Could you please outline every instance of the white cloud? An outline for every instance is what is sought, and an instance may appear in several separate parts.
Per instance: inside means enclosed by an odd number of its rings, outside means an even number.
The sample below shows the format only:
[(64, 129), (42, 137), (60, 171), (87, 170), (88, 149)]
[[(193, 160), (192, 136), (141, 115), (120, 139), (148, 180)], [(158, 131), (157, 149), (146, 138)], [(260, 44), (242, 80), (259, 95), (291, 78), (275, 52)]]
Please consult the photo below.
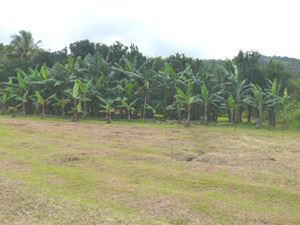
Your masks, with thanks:
[(180, 1), (169, 0), (159, 1), (126, 0), (102, 1), (91, 0), (79, 1), (40, 1), (32, 0), (22, 1), (10, 0), (1, 3), (2, 9), (0, 16), (0, 42), (8, 43), (11, 35), (22, 29), (31, 30), (36, 40), (42, 39), (44, 49), (59, 50), (73, 42), (83, 39), (110, 44), (117, 40), (125, 44), (135, 43), (145, 54), (152, 56), (161, 55), (165, 56), (179, 52), (189, 56), (204, 58), (230, 58), (237, 54), (238, 50), (257, 50), (266, 55), (280, 55), (300, 58), (300, 33), (298, 27), (300, 16), (298, 12), (299, 5), (297, 1), (287, 0), (283, 1), (259, 0), (248, 1), (244, 0), (228, 0), (194, 1), (190, 0)]

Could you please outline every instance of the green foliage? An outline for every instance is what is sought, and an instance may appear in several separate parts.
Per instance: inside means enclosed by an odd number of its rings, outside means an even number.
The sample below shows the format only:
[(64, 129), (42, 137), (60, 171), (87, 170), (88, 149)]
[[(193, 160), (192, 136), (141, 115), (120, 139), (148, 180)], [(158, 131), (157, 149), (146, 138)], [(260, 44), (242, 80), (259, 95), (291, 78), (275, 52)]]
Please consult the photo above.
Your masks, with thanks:
[(39, 93), (36, 89), (36, 95), (38, 100), (40, 104), (44, 104), (46, 102), (42, 97), (42, 95), (41, 97)]
[[(142, 115), (144, 119), (149, 111), (162, 115), (168, 119), (181, 118), (184, 113), (188, 114), (188, 119), (194, 120), (203, 117), (203, 122), (216, 121), (218, 116), (225, 113), (224, 109), (234, 111), (234, 122), (242, 122), (243, 112), (251, 106), (255, 106), (263, 101), (262, 107), (275, 114), (276, 110), (282, 109), (287, 110), (290, 100), (287, 94), (287, 84), (288, 75), (281, 64), (274, 61), (260, 64), (261, 55), (256, 51), (244, 52), (240, 51), (233, 60), (202, 60), (190, 58), (178, 53), (166, 58), (159, 57), (149, 58), (143, 55), (134, 44), (128, 47), (117, 41), (110, 46), (84, 40), (70, 44), (71, 55), (68, 55), (66, 49), (51, 55), (47, 50), (38, 49), (40, 43), (30, 42), (36, 45), (29, 51), (34, 52), (40, 57), (36, 62), (34, 54), (29, 53), (23, 56), (14, 54), (16, 45), (0, 45), (0, 81), (2, 77), (2, 73), (7, 73), (3, 77), (5, 82), (10, 75), (10, 83), (4, 82), (0, 83), (0, 98), (2, 106), (12, 106), (22, 102), (22, 112), (33, 113), (33, 100), (37, 99), (40, 104), (49, 104), (48, 111), (55, 114), (68, 112), (81, 113), (85, 116), (97, 116), (100, 109), (108, 113), (115, 113), (124, 118), (124, 112), (128, 114), (128, 120), (131, 114), (136, 118)], [(294, 89), (289, 89), (290, 95), (294, 97), (297, 89), (294, 84)], [(23, 32), (29, 39), (33, 40), (32, 36)], [(47, 102), (47, 96), (56, 95)], [(12, 39), (18, 39), (15, 35)]]

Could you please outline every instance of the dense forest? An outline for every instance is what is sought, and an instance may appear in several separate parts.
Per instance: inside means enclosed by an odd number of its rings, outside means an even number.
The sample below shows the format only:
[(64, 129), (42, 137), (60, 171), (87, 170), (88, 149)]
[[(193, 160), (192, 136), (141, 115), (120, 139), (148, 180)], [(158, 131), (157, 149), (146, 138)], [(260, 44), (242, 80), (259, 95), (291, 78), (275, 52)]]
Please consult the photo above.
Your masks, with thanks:
[(105, 117), (109, 124), (113, 118), (131, 119), (135, 118), (169, 120), (175, 120), (190, 127), (190, 120), (201, 120), (203, 125), (216, 120), (221, 116), (229, 117), (230, 125), (242, 122), (244, 117), (250, 123), (252, 118), (257, 118), (256, 127), (261, 128), (263, 118), (271, 125), (276, 126), (276, 112), (280, 111), (283, 116), (283, 122), (285, 126), (287, 110), (292, 110), (300, 99), (300, 60), (283, 57), (266, 57), (255, 51), (239, 51), (233, 59), (221, 60), (207, 60), (195, 59), (178, 53), (165, 58), (159, 57), (147, 57), (133, 44), (126, 46), (119, 42), (109, 45), (83, 40), (71, 43), (68, 48), (53, 52), (41, 48), (41, 41), (35, 42), (32, 33), (23, 30), (11, 36), (11, 41), (9, 45), (0, 44), (0, 100), (3, 114), (10, 112), (13, 116), (20, 111), (23, 115), (27, 114), (40, 113), (42, 118), (47, 114), (64, 116), (70, 113), (74, 121), (87, 117)]

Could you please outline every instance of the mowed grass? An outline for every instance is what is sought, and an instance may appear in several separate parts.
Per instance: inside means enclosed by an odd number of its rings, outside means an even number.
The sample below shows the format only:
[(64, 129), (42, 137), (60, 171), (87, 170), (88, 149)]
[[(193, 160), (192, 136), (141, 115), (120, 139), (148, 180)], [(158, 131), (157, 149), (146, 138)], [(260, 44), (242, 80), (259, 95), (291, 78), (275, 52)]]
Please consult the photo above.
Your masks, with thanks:
[(12, 118), (0, 116), (0, 224), (300, 224), (300, 137), (297, 130), (282, 131), (278, 129), (271, 129), (256, 130), (245, 126), (230, 128), (222, 124), (209, 126), (195, 125), (188, 129), (176, 124), (156, 124), (119, 121), (109, 125), (101, 121), (88, 120), (78, 123), (72, 123), (65, 120), (48, 119), (44, 122), (33, 118)]

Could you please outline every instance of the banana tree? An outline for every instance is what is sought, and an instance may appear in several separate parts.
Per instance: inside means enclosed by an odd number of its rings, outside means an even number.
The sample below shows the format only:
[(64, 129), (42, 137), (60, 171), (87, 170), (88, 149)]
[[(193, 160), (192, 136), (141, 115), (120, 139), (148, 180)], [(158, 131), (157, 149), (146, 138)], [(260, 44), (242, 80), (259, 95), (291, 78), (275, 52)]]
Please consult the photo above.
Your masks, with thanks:
[(26, 113), (26, 104), (28, 101), (28, 95), (30, 88), (30, 82), (29, 77), (24, 71), (20, 69), (16, 69), (17, 73), (17, 76), (19, 87), (17, 92), (19, 92), (19, 96), (20, 97), (16, 98), (22, 102), (22, 111), (23, 117)]
[(223, 70), (229, 81), (230, 93), (234, 99), (235, 103), (238, 106), (235, 110), (235, 122), (238, 123), (242, 122), (242, 116), (241, 118), (242, 113), (243, 101), (246, 97), (249, 89), (249, 87), (247, 84), (247, 80), (245, 79), (243, 80), (241, 75), (236, 64), (232, 62), (232, 65), (234, 72), (228, 72), (224, 67)]
[(73, 104), (73, 107), (71, 108), (73, 112), (73, 117), (72, 121), (78, 122), (79, 120), (79, 114), (82, 112), (81, 107), (81, 103), (79, 93), (79, 87), (78, 80), (75, 80), (74, 85), (72, 90), (68, 90), (65, 92), (68, 97), (69, 97)]
[[(205, 83), (203, 83), (201, 87), (201, 93), (199, 96), (198, 100), (202, 103), (204, 104), (204, 111), (203, 120), (203, 124), (207, 124), (208, 122), (208, 106), (211, 105), (217, 106), (217, 103), (221, 101), (222, 99), (222, 97), (220, 95), (221, 92), (218, 91), (214, 93), (210, 93), (210, 90), (208, 90)], [(211, 91), (215, 90), (213, 89), (213, 87)]]
[(53, 86), (58, 94), (60, 95), (60, 99), (56, 98), (55, 99), (59, 106), (61, 107), (62, 117), (63, 119), (65, 116), (65, 106), (70, 100), (67, 98), (65, 98), (65, 92), (71, 84), (72, 83), (72, 79), (70, 77), (71, 72), (70, 67), (69, 69), (67, 65), (65, 66), (62, 65), (58, 62), (56, 62), (50, 71), (51, 76), (54, 81), (54, 85)]
[(6, 104), (9, 99), (12, 98), (12, 88), (13, 90), (12, 85), (13, 85), (12, 81), (12, 78), (10, 78), (8, 82), (6, 82), (3, 84), (5, 88), (1, 89), (0, 93), (1, 95), (0, 99), (0, 103), (2, 106), (2, 114), (5, 114), (6, 110)]
[(93, 86), (93, 81), (92, 79), (90, 80), (86, 83), (81, 82), (78, 78), (78, 81), (79, 87), (83, 94), (82, 101), (83, 101), (84, 115), (88, 114), (87, 113), (87, 101), (91, 101), (92, 100), (88, 98), (87, 95), (89, 91)]
[(24, 93), (22, 94), (24, 95), (19, 95), (13, 94), (12, 97), (14, 99), (21, 102), (22, 108), (22, 115), (24, 116), (26, 112), (25, 104), (28, 102), (29, 94), (28, 96), (29, 90), (29, 89)]
[(147, 103), (145, 108), (151, 111), (153, 116), (152, 119), (153, 124), (155, 121), (155, 117), (157, 108), (160, 106), (161, 102), (159, 102), (156, 106), (152, 107), (152, 106), (148, 104)]
[(1, 97), (0, 98), (0, 103), (2, 106), (2, 113), (4, 116), (6, 109), (6, 102), (8, 99), (8, 94), (7, 93), (3, 93)]
[(53, 98), (55, 102), (51, 105), (55, 107), (60, 107), (62, 111), (62, 118), (64, 118), (65, 114), (65, 106), (69, 103), (70, 103), (71, 100), (67, 98), (61, 99), (60, 99), (55, 96), (54, 98)]
[(191, 105), (196, 102), (196, 100), (195, 96), (192, 96), (192, 88), (191, 81), (188, 82), (188, 87), (186, 93), (183, 92), (180, 88), (176, 87), (177, 94), (175, 96), (176, 100), (181, 103), (186, 104), (187, 108), (187, 118), (185, 123), (185, 127), (190, 127), (191, 113)]
[(269, 80), (267, 80), (267, 88), (266, 90), (267, 96), (269, 103), (268, 112), (269, 110), (269, 125), (274, 126), (276, 126), (276, 113), (277, 109), (281, 108), (282, 104), (281, 105), (282, 100), (279, 94), (280, 87), (281, 86), (277, 87), (277, 79), (273, 79), (275, 80), (272, 82)]
[(174, 102), (170, 105), (166, 107), (166, 110), (169, 111), (176, 111), (177, 115), (177, 122), (178, 124), (182, 124), (182, 111), (185, 111), (185, 109), (182, 105), (182, 101), (181, 103), (177, 98), (179, 97), (177, 97)]
[(166, 116), (167, 107), (168, 97), (173, 94), (169, 92), (174, 89), (174, 88), (176, 80), (178, 79), (177, 75), (172, 68), (166, 61), (163, 66), (161, 71), (160, 71), (156, 74), (155, 78), (158, 84), (158, 88), (162, 89), (163, 101), (163, 115)]
[(18, 108), (23, 104), (19, 104), (15, 106), (9, 106), (8, 109), (9, 112), (12, 112), (12, 117), (16, 117), (16, 113), (18, 110)]
[(229, 96), (226, 103), (221, 105), (223, 106), (222, 107), (226, 109), (227, 110), (229, 110), (230, 114), (230, 125), (232, 128), (234, 121), (234, 112), (238, 107), (239, 106), (235, 104), (234, 99), (232, 96)]
[(45, 106), (48, 102), (48, 101), (54, 97), (55, 97), (56, 94), (54, 94), (45, 99), (41, 96), (39, 92), (36, 89), (36, 96), (39, 103), (41, 107), (42, 111), (41, 115), (41, 119), (44, 119), (45, 117)]
[(283, 112), (283, 128), (285, 129), (287, 125), (286, 122), (286, 117), (287, 111), (290, 106), (289, 102), (288, 101), (289, 98), (287, 88), (285, 88), (284, 93), (285, 94), (281, 97), (280, 98), (281, 108), (282, 106)]
[(127, 120), (130, 121), (131, 119), (131, 111), (135, 111), (135, 110), (134, 106), (138, 99), (137, 99), (133, 101), (134, 102), (128, 103), (124, 100), (120, 100), (122, 104), (122, 107), (126, 109), (127, 111)]
[(113, 67), (114, 70), (121, 72), (127, 75), (132, 79), (138, 79), (142, 84), (139, 89), (136, 93), (144, 92), (144, 101), (143, 116), (143, 120), (145, 120), (146, 112), (146, 105), (149, 100), (150, 102), (150, 85), (151, 81), (155, 78), (155, 73), (153, 69), (155, 65), (156, 61), (154, 61), (151, 68), (149, 69), (148, 67), (149, 61), (145, 61), (142, 65), (138, 67), (136, 57), (132, 64), (129, 60), (126, 60), (124, 67), (124, 70), (120, 65), (117, 69), (117, 67)]
[(99, 96), (95, 96), (99, 99), (99, 101), (103, 103), (102, 105), (100, 102), (100, 107), (104, 109), (103, 111), (106, 112), (106, 118), (107, 124), (110, 124), (111, 122), (111, 113), (115, 111), (115, 110), (112, 106), (114, 102), (114, 100), (109, 99), (105, 99)]
[(253, 94), (253, 96), (249, 95), (244, 99), (244, 101), (245, 103), (254, 107), (257, 108), (258, 113), (258, 117), (257, 121), (256, 128), (259, 129), (262, 127), (262, 115), (264, 107), (265, 104), (266, 106), (265, 95), (266, 95), (262, 89), (261, 88), (261, 87), (256, 84), (250, 83), (250, 87)]

